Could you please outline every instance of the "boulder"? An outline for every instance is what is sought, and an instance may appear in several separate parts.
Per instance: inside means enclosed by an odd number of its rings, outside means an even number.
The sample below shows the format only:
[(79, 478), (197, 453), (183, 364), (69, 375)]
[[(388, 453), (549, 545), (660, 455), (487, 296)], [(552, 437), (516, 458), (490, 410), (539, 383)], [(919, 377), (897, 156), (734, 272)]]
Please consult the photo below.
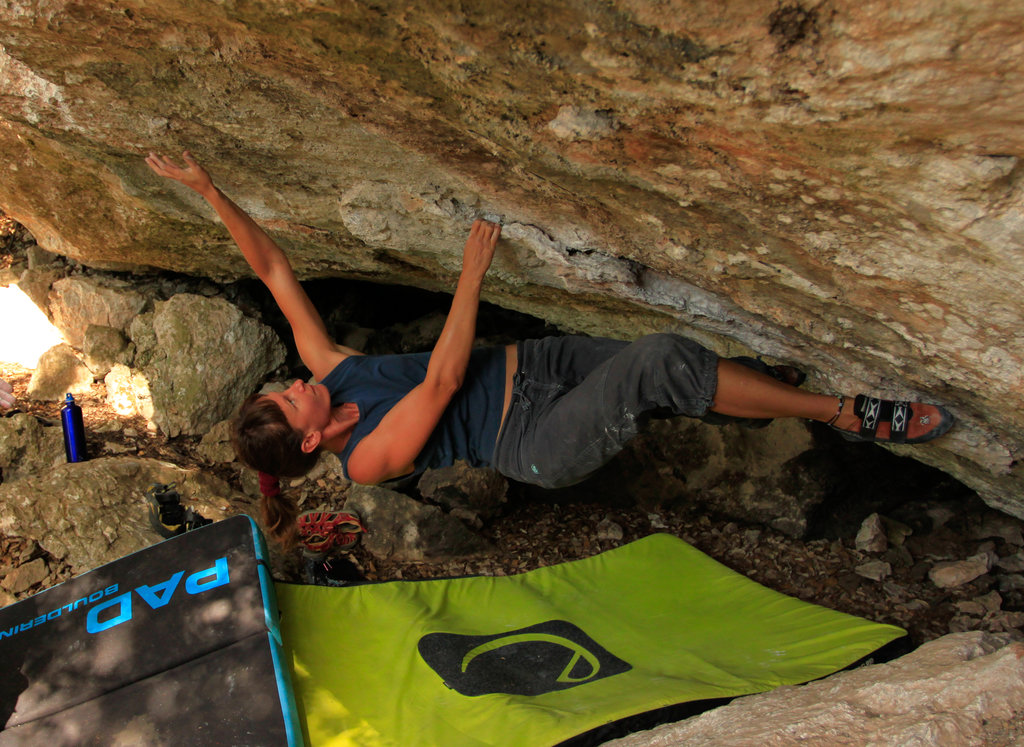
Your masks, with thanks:
[(107, 403), (117, 414), (126, 416), (139, 415), (151, 422), (154, 414), (154, 407), (147, 377), (140, 372), (133, 371), (126, 365), (119, 363), (114, 363), (104, 379), (107, 395)]
[(163, 538), (150, 526), (145, 490), (155, 483), (176, 483), (184, 504), (207, 518), (217, 520), (227, 517), (232, 501), (245, 499), (235, 494), (220, 480), (200, 471), (183, 469), (164, 462), (134, 457), (107, 457), (83, 462), (58, 465), (49, 470), (0, 484), (0, 534), (31, 537), (53, 558), (71, 567), (73, 574), (81, 573), (158, 542)]
[(462, 460), (451, 466), (425, 471), (417, 483), (417, 489), (421, 496), (478, 528), (486, 520), (500, 513), (507, 501), (508, 481), (494, 469), (473, 468)]
[(802, 686), (781, 687), (767, 693), (744, 697), (693, 718), (605, 743), (605, 747), (668, 747), (726, 745), (733, 747), (793, 746), (801, 744), (856, 745), (930, 745), (1009, 744), (1021, 735), (1018, 729), (1024, 714), (1024, 644), (1013, 635), (974, 632), (949, 635), (925, 644), (896, 661), (849, 670)]
[(284, 347), (270, 328), (244, 315), (226, 300), (182, 293), (156, 305), (155, 311), (138, 317), (131, 324), (130, 335), (137, 348), (135, 366), (147, 376), (153, 407), (153, 420), (168, 437), (183, 434), (202, 435), (215, 424), (229, 417), (249, 394), (256, 390), (266, 375), (284, 362)]
[(73, 348), (65, 344), (59, 344), (49, 349), (40, 356), (37, 366), (34, 370), (27, 391), (27, 396), (31, 399), (49, 401), (63, 401), (67, 393), (76, 394), (88, 394), (92, 391), (93, 374), (81, 360)]
[[(89, 267), (147, 272), (155, 268), (221, 280), (252, 276), (223, 227), (197, 195), (151, 174), (140, 154), (191, 148), (223, 188), (287, 249), (301, 278), (348, 277), (443, 291), (455, 286), (466, 228), (477, 215), (502, 220), (504, 238), (484, 290), (485, 299), (575, 331), (629, 338), (660, 329), (693, 335), (725, 354), (755, 351), (805, 368), (815, 390), (941, 400), (954, 410), (960, 425), (939, 442), (896, 450), (945, 470), (981, 493), (991, 506), (1024, 518), (1024, 340), (1020, 335), (1020, 158), (1024, 150), (1024, 91), (1010, 83), (1022, 73), (1018, 9), (1011, 3), (928, 3), (908, 9), (879, 0), (808, 3), (618, 0), (597, 4), (477, 4), (453, 13), (450, 3), (426, 0), (398, 13), (374, 3), (323, 4), (297, 12), (290, 4), (219, 4), (198, 15), (192, 3), (171, 0), (151, 5), (76, 3), (58, 13), (20, 2), (1, 6), (0, 95), (0, 208), (29, 228), (42, 248)], [(60, 324), (84, 331), (78, 315)]]
[(49, 297), (50, 316), (54, 324), (64, 335), (69, 344), (78, 349), (82, 349), (87, 328), (91, 325), (110, 327), (120, 331), (125, 331), (132, 319), (146, 307), (147, 300), (145, 295), (133, 287), (129, 281), (104, 275), (94, 276), (81, 275), (59, 279), (52, 284)]
[(430, 560), (439, 560), (479, 555), (491, 549), (489, 543), (471, 531), (461, 522), (435, 506), (425, 505), (397, 492), (378, 486), (352, 486), (344, 509), (359, 515), (367, 530), (362, 541), (364, 547), (376, 557), (387, 560), (412, 562)]
[(130, 342), (122, 331), (112, 327), (97, 325), (88, 325), (83, 336), (82, 350), (86, 363), (96, 378), (101, 378), (107, 375), (115, 364), (130, 365), (134, 355), (134, 345)]

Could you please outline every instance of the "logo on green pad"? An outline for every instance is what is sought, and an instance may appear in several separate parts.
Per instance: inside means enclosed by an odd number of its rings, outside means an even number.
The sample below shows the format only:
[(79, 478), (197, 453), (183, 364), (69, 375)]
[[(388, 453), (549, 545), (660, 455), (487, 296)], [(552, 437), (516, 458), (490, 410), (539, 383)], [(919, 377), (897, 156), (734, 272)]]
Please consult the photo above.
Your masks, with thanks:
[(494, 693), (534, 696), (574, 687), (628, 671), (631, 666), (608, 651), (573, 623), (562, 620), (551, 620), (524, 628), (490, 635), (464, 635), (449, 633), (431, 633), (421, 638), (417, 647), (421, 657), (444, 681), (447, 686), (463, 695), (472, 696)]

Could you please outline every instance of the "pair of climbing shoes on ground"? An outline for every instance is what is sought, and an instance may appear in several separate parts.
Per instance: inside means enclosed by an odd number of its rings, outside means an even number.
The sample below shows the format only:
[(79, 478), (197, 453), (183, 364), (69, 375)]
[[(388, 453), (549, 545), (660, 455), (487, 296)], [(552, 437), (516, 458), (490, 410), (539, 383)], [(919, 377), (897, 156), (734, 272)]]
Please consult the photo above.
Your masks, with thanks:
[(309, 584), (328, 586), (347, 586), (360, 583), (365, 580), (358, 568), (352, 561), (337, 554), (350, 551), (358, 543), (360, 535), (367, 531), (357, 515), (345, 512), (309, 511), (300, 515), (297, 520), (299, 539), (303, 549), (305, 581)]
[(187, 531), (211, 524), (212, 520), (204, 517), (192, 510), (184, 507), (181, 502), (181, 496), (175, 488), (175, 484), (156, 484), (152, 485), (146, 492), (148, 510), (151, 527), (166, 539), (182, 534)]
[(322, 556), (332, 552), (344, 552), (350, 550), (357, 544), (360, 534), (367, 531), (357, 515), (345, 512), (330, 512), (319, 510), (305, 512), (299, 515), (297, 522), (299, 540), (307, 554), (314, 556)]

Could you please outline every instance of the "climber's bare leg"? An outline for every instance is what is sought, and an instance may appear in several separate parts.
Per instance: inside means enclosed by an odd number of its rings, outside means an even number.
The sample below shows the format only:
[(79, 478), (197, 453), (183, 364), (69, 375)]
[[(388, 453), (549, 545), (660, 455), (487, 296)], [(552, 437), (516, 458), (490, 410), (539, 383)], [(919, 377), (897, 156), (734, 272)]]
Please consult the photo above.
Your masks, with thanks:
[[(861, 421), (854, 413), (854, 396), (844, 397), (842, 411), (835, 420), (840, 402), (840, 397), (812, 393), (790, 386), (733, 361), (720, 359), (718, 363), (718, 385), (714, 403), (710, 409), (721, 414), (744, 418), (769, 418), (796, 417), (828, 423), (841, 430), (857, 430)], [(931, 429), (916, 418), (909, 424), (908, 436), (912, 438)], [(938, 407), (915, 402), (915, 412), (919, 415), (933, 414), (938, 417)], [(881, 423), (878, 432), (880, 437), (888, 437), (888, 423)]]

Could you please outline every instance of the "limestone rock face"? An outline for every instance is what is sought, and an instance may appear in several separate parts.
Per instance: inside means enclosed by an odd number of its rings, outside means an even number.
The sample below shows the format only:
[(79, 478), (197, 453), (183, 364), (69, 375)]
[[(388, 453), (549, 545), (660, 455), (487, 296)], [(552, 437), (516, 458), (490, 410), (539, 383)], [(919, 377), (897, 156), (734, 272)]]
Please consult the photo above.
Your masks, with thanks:
[(319, 5), (61, 0), (0, 5), (0, 207), (29, 228), (44, 248), (97, 267), (170, 269), (220, 279), (244, 276), (246, 267), (201, 199), (150, 174), (140, 158), (145, 152), (193, 150), (226, 190), (288, 249), (303, 277), (349, 276), (439, 289), (453, 286), (467, 224), (477, 214), (503, 220), (505, 239), (485, 291), (487, 299), (580, 331), (630, 337), (652, 330), (684, 331), (728, 354), (751, 349), (804, 366), (818, 389), (941, 399), (961, 420), (955, 433), (912, 454), (965, 480), (995, 506), (1024, 517), (1024, 483), (1019, 466), (1024, 422), (1024, 338), (1020, 337), (1024, 190), (1019, 158), (1024, 150), (1024, 9), (1012, 3), (777, 2), (773, 0), (614, 0), (599, 4), (550, 0), (486, 3), (455, 9), (448, 3)]

